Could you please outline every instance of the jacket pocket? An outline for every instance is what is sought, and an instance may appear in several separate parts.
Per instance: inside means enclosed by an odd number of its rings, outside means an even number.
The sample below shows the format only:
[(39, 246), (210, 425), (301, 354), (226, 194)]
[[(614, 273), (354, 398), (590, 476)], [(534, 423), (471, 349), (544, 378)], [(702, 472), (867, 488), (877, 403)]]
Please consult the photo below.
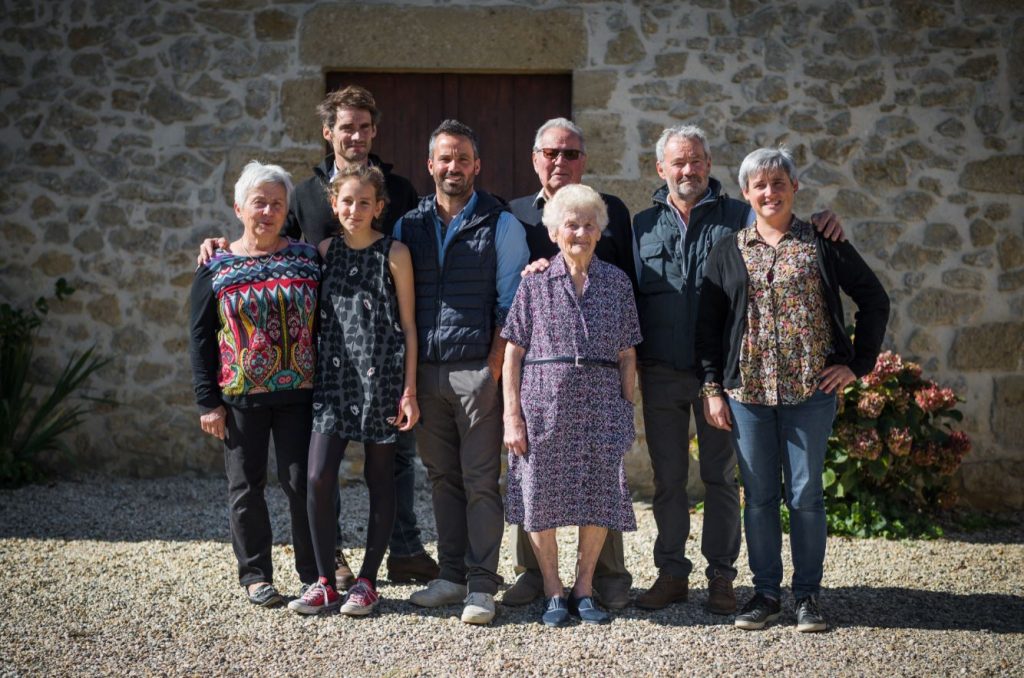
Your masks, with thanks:
[(639, 251), (641, 269), (639, 273), (639, 280), (642, 287), (652, 287), (651, 291), (658, 291), (662, 288), (668, 286), (667, 275), (667, 269), (669, 253), (664, 243), (660, 241), (641, 243)]

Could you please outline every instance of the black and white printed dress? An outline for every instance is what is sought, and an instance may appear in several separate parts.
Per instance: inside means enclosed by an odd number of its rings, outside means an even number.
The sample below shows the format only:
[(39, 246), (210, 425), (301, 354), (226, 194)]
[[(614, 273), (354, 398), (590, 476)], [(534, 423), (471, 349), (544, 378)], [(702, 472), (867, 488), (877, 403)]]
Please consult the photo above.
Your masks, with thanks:
[(313, 431), (323, 434), (336, 434), (345, 440), (380, 443), (396, 442), (398, 430), (394, 424), (404, 383), (405, 336), (400, 325), (396, 290), (389, 268), (389, 253), (393, 239), (386, 236), (360, 251), (349, 248), (341, 235), (333, 238), (323, 264), (320, 289), (320, 328), (318, 340), (318, 360), (315, 378), (313, 408)]

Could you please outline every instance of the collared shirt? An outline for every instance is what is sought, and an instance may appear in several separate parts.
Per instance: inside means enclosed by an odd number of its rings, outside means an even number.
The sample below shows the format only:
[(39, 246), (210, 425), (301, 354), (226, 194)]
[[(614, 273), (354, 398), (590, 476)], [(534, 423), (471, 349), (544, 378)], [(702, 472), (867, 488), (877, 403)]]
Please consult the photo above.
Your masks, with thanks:
[[(520, 281), (520, 274), (530, 260), (525, 231), (522, 225), (510, 212), (502, 211), (497, 220), (495, 236), (495, 247), (497, 259), (496, 281), (498, 310), (501, 316), (510, 308)], [(431, 209), (434, 220), (439, 257), (439, 266), (443, 266), (446, 250), (465, 222), (474, 212), (479, 197), (475, 190), (469, 201), (452, 219), (445, 228), (437, 210), (436, 197), (432, 203)], [(393, 233), (396, 240), (401, 240), (401, 230), (403, 219), (399, 219), (395, 225)]]
[(817, 256), (814, 229), (807, 223), (794, 218), (790, 229), (774, 247), (770, 246), (752, 226), (737, 233), (737, 246), (748, 273), (747, 329), (740, 349), (739, 364), (741, 386), (727, 391), (730, 397), (741, 402), (771, 406), (798, 404), (814, 394), (820, 384), (820, 373), (832, 351), (832, 333)]
[[(670, 196), (666, 196), (665, 204), (667, 205), (676, 219), (682, 238), (681, 242), (685, 240), (688, 224), (681, 213), (671, 200)], [(638, 283), (642, 265), (636, 239), (635, 236), (632, 240), (632, 250), (636, 280)], [(708, 202), (715, 201), (716, 197), (710, 186), (703, 197), (691, 208), (691, 212), (698, 207)], [(752, 210), (748, 210), (746, 226), (752, 226), (756, 221), (756, 215)]]

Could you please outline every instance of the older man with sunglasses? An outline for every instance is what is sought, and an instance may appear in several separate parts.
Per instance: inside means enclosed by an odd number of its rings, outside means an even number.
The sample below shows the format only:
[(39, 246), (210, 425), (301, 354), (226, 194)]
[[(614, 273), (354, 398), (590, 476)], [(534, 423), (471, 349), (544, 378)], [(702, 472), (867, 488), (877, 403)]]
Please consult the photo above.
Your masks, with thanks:
[[(583, 131), (567, 118), (555, 118), (544, 123), (536, 133), (532, 156), (534, 170), (542, 183), (539, 192), (518, 198), (509, 202), (509, 208), (526, 230), (531, 262), (552, 257), (560, 252), (541, 220), (545, 204), (564, 186), (581, 183), (586, 167), (586, 155)], [(593, 585), (596, 596), (605, 607), (618, 610), (628, 604), (632, 577), (625, 566), (621, 532), (609, 531), (596, 567)], [(601, 193), (608, 210), (609, 223), (596, 246), (595, 254), (600, 259), (624, 270), (631, 281), (635, 280), (629, 210), (618, 197)], [(543, 581), (537, 560), (525, 532), (519, 526), (514, 534), (515, 569), (520, 573), (512, 587), (501, 598), (504, 605), (525, 605), (540, 597), (543, 592)]]

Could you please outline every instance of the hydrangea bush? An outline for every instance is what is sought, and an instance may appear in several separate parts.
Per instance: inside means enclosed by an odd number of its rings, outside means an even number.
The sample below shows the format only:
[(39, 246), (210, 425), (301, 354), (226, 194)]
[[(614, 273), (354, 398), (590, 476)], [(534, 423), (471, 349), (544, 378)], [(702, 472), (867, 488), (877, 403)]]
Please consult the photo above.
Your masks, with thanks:
[(839, 408), (826, 456), (824, 476), (825, 494), (830, 533), (857, 536), (903, 537), (942, 534), (937, 519), (943, 511), (953, 507), (959, 499), (951, 479), (972, 447), (966, 433), (952, 429), (951, 423), (963, 420), (956, 406), (961, 400), (954, 391), (922, 377), (921, 365), (903, 359), (896, 353), (886, 352), (880, 355), (872, 372), (845, 389), (839, 400)]

